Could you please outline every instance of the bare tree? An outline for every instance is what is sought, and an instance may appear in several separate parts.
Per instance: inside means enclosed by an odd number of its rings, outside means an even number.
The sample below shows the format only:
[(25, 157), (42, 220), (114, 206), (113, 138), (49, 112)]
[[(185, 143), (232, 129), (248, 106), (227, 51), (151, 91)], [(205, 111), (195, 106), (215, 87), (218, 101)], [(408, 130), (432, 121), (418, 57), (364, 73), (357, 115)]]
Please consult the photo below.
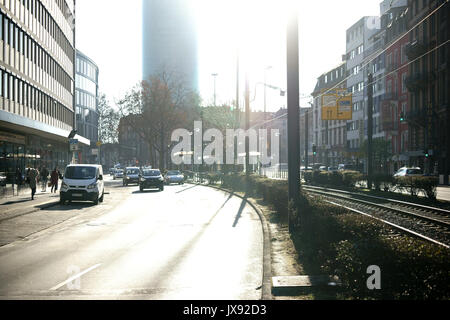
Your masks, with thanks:
[(198, 113), (198, 107), (200, 100), (197, 94), (189, 90), (185, 85), (180, 77), (173, 73), (163, 71), (145, 81), (143, 81), (129, 91), (123, 99), (118, 102), (121, 118), (126, 119), (127, 125), (133, 129), (143, 141), (147, 142), (152, 156), (158, 155), (159, 159), (159, 166), (162, 170), (166, 165), (165, 159), (168, 159), (169, 144), (172, 131), (179, 128), (187, 128), (191, 126), (190, 122), (193, 121)]
[(118, 127), (120, 118), (118, 113), (111, 106), (109, 102), (106, 98), (105, 94), (101, 94), (98, 102), (99, 122), (99, 140), (103, 143), (116, 143), (118, 140)]

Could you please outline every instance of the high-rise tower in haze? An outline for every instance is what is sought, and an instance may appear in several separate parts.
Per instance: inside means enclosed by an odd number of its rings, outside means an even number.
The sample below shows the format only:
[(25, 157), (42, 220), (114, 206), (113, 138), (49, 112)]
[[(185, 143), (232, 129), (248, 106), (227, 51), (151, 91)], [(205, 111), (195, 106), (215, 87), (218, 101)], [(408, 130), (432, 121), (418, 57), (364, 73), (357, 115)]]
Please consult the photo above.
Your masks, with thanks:
[(189, 88), (198, 91), (199, 87), (198, 82), (198, 47), (196, 21), (193, 8), (191, 7), (193, 2), (189, 0), (143, 0), (143, 79), (147, 79), (152, 75), (156, 74), (164, 70), (177, 73), (181, 75)]

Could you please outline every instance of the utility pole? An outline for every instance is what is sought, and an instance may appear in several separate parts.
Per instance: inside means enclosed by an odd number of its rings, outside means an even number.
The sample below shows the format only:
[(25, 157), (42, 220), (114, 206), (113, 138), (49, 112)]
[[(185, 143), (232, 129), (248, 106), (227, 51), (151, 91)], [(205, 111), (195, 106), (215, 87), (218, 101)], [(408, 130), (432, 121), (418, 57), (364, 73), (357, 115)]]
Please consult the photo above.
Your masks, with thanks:
[[(298, 201), (300, 193), (300, 134), (299, 111), (300, 104), (299, 93), (299, 43), (298, 20), (298, 10), (291, 10), (291, 16), (288, 22), (287, 39), (287, 91), (288, 113), (288, 173), (289, 195), (289, 201), (294, 201), (295, 209), (299, 210), (298, 205)], [(288, 212), (288, 228), (292, 232), (292, 226), (290, 214)]]
[(369, 72), (368, 77), (368, 189), (370, 190), (372, 189), (373, 169), (373, 144), (372, 146), (373, 140), (373, 84), (373, 74)]
[[(73, 51), (74, 49), (73, 56), (73, 95), (72, 99), (73, 103), (73, 128), (74, 132), (77, 132), (76, 111), (76, 0), (73, 0)], [(75, 164), (75, 152), (71, 152), (72, 159), (71, 162)]]
[[(240, 58), (239, 49), (237, 49), (236, 62), (236, 99), (235, 120), (235, 124), (236, 122), (235, 129), (241, 128), (240, 127)], [(235, 162), (234, 169), (235, 173), (237, 173), (238, 163), (237, 146), (234, 142), (233, 144), (235, 149), (234, 155), (235, 153)]]
[(266, 117), (267, 109), (267, 71), (271, 69), (272, 68), (271, 66), (267, 66), (264, 70), (264, 127), (262, 128), (266, 128), (267, 116)]
[(237, 50), (236, 65), (236, 111), (235, 109), (236, 115), (236, 121), (237, 129), (240, 125), (240, 62), (239, 49)]
[(325, 137), (326, 135), (325, 142), (326, 146), (325, 147), (325, 164), (328, 171), (329, 163), (329, 143), (330, 145), (329, 138), (329, 120), (325, 120)]
[(213, 73), (212, 75), (214, 78), (214, 107), (216, 107), (216, 79), (218, 75), (218, 73)]
[[(306, 110), (305, 115), (305, 171), (306, 171), (309, 165), (309, 155), (308, 151), (309, 143), (309, 110)], [(312, 108), (312, 103), (311, 106)]]
[[(246, 74), (245, 87), (245, 129), (247, 134), (248, 132), (250, 125), (250, 91), (248, 74)], [(249, 136), (246, 134), (245, 141), (245, 168), (247, 180), (247, 187), (248, 185), (248, 180), (250, 173), (249, 159), (250, 155)]]

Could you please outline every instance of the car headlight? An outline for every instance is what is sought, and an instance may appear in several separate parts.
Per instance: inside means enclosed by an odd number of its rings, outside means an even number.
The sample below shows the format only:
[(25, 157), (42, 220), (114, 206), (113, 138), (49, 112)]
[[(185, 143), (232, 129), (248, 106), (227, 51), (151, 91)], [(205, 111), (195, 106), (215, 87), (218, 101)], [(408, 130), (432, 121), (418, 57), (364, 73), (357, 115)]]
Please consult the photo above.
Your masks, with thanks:
[(161, 176), (159, 179), (159, 181), (164, 181), (164, 178)]
[(89, 185), (87, 189), (90, 190), (95, 189), (97, 187), (97, 183), (92, 183), (94, 184)]
[(63, 188), (66, 189), (69, 187), (63, 180), (61, 187), (62, 190)]
[(147, 180), (144, 178), (140, 178), (141, 183), (142, 182), (145, 182)]

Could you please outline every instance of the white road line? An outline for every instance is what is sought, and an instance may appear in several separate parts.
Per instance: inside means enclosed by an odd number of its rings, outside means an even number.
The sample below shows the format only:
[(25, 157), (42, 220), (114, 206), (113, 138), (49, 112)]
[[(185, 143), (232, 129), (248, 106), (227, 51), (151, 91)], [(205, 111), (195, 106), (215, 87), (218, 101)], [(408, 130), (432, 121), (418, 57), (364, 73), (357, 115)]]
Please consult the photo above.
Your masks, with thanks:
[(71, 282), (85, 274), (99, 267), (102, 264), (97, 264), (82, 272), (78, 274), (71, 277), (65, 281), (49, 289), (49, 291), (55, 291), (67, 284)]

